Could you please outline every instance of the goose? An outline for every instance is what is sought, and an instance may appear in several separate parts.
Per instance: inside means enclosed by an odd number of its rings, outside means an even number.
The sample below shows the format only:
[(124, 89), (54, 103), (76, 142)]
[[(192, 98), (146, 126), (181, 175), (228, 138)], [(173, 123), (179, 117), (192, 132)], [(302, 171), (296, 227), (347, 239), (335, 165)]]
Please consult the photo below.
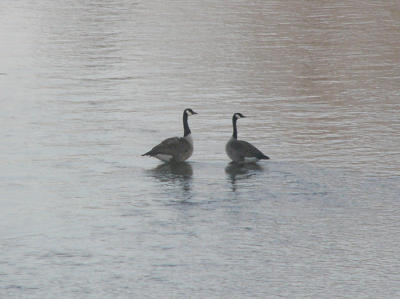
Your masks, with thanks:
[(154, 157), (165, 162), (181, 162), (186, 160), (192, 155), (193, 151), (193, 143), (190, 129), (188, 123), (188, 116), (198, 114), (189, 108), (184, 110), (183, 115), (183, 119), (184, 137), (173, 137), (166, 139), (159, 144), (153, 147), (151, 150), (141, 156), (149, 156)]
[(240, 113), (234, 113), (232, 118), (233, 128), (233, 134), (227, 143), (225, 149), (227, 154), (232, 161), (241, 163), (246, 162), (256, 162), (262, 159), (269, 159), (269, 157), (264, 154), (253, 145), (245, 141), (237, 140), (237, 124), (236, 126), (237, 119), (244, 118), (246, 117)]

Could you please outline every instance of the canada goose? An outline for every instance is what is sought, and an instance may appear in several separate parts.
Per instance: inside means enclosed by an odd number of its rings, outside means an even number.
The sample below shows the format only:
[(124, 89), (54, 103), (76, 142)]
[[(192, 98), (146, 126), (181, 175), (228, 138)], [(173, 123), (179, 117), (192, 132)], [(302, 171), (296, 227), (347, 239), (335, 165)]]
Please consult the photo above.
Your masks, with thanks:
[(237, 140), (237, 124), (236, 126), (237, 119), (246, 117), (239, 113), (234, 113), (232, 118), (233, 128), (233, 134), (229, 141), (227, 142), (226, 147), (226, 152), (230, 159), (234, 162), (256, 162), (261, 159), (269, 159), (269, 157), (265, 155), (253, 145), (245, 141)]
[(183, 117), (184, 137), (174, 137), (166, 139), (159, 144), (154, 147), (148, 152), (141, 156), (150, 156), (166, 162), (172, 161), (177, 162), (185, 161), (192, 155), (193, 151), (193, 143), (190, 129), (188, 123), (188, 115), (198, 114), (191, 109), (185, 109), (183, 113)]

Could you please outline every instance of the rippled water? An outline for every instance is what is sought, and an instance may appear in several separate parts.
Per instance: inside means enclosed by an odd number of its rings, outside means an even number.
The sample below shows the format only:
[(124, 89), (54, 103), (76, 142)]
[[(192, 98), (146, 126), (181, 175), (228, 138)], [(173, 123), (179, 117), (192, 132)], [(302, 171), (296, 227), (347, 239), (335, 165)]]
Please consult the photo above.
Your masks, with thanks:
[[(0, 298), (98, 298), (102, 297), (143, 298), (393, 298), (400, 296), (399, 221), (400, 201), (400, 7), (398, 1), (171, 1), (35, 1), (18, 0), (0, 2), (0, 164), (2, 171), (0, 177)], [(200, 113), (190, 119), (196, 150), (189, 162), (181, 165), (166, 165), (140, 155), (165, 138), (182, 134), (181, 113), (188, 106)], [(241, 112), (249, 117), (239, 121), (239, 137), (255, 144), (271, 157), (270, 161), (244, 167), (229, 165), (223, 148), (231, 133), (232, 112)]]

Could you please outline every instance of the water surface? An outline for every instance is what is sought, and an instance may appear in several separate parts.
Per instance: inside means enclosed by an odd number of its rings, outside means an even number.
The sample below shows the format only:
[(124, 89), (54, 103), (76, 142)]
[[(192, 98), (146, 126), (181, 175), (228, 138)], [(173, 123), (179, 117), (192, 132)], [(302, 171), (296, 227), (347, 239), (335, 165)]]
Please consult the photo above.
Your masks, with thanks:
[[(393, 298), (399, 296), (400, 264), (399, 254), (400, 166), (400, 7), (397, 1), (262, 1), (103, 1), (17, 1), (0, 2), (0, 164), (2, 171), (0, 175), (0, 297), (21, 298), (109, 298)], [(187, 164), (167, 165), (140, 155), (165, 138), (182, 134), (182, 110), (189, 106), (199, 113), (189, 119), (196, 150)], [(270, 161), (244, 167), (230, 166), (223, 147), (231, 134), (232, 112), (240, 112), (249, 117), (238, 121), (239, 137), (253, 143), (271, 157)]]

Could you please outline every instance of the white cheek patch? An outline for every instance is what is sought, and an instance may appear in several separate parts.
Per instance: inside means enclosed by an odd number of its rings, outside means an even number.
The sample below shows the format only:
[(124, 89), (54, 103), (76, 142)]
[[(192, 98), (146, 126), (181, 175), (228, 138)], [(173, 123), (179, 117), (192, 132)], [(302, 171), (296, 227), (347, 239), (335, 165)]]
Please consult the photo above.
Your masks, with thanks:
[(163, 161), (167, 162), (171, 160), (173, 157), (172, 155), (164, 154), (158, 154), (154, 156), (156, 157), (156, 158)]

